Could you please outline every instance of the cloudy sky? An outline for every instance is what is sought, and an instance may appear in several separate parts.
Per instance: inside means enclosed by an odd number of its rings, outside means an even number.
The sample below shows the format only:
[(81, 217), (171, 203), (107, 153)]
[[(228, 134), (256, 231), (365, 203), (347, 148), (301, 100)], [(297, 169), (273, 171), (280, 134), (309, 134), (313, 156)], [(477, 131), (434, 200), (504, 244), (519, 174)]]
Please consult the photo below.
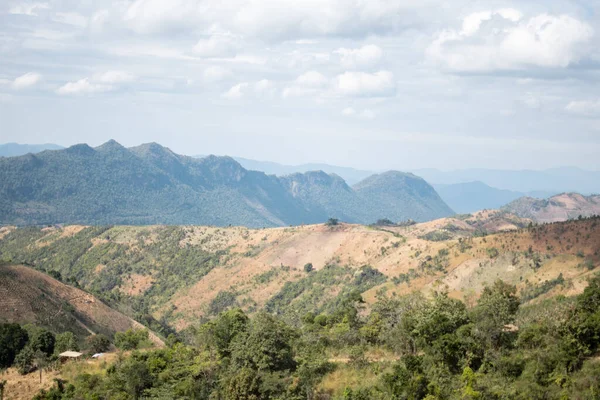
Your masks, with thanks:
[(182, 154), (224, 154), (285, 163), (321, 162), (372, 169), (454, 168), (544, 168), (568, 165), (600, 170), (600, 0), (477, 1), (387, 0), (45, 0), (37, 1), (1, 0), (0, 5), (0, 142), (71, 144), (85, 142), (96, 145), (113, 138), (127, 146), (156, 141)]

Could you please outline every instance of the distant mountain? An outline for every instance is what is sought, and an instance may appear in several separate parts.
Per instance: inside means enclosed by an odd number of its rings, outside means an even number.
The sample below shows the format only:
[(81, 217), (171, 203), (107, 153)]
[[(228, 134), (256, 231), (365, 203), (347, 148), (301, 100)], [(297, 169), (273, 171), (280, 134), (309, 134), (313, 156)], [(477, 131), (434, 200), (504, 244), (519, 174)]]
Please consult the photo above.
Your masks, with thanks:
[[(260, 161), (238, 157), (232, 157), (237, 161), (247, 170), (261, 171), (267, 174), (272, 175), (283, 176), (298, 173), (303, 173), (315, 171), (322, 171), (331, 174), (335, 174), (342, 177), (350, 186), (376, 173), (372, 171), (360, 170), (352, 168), (319, 163), (310, 163), (292, 166), (293, 165), (285, 165), (268, 161)], [(196, 158), (203, 158), (204, 156), (197, 155)]]
[(27, 144), (9, 143), (4, 144), (0, 144), (0, 157), (11, 157), (23, 155), (30, 153), (34, 154), (46, 150), (56, 150), (65, 149), (62, 146), (54, 144)]
[(534, 170), (502, 170), (480, 169), (470, 169), (450, 171), (442, 171), (434, 169), (421, 169), (412, 171), (432, 184), (453, 184), (479, 181), (495, 188), (527, 193), (537, 191), (557, 193), (566, 192), (576, 192), (587, 194), (600, 193), (600, 171), (588, 171), (573, 167), (563, 167), (538, 171)]
[(527, 193), (493, 188), (482, 182), (471, 182), (451, 184), (432, 184), (444, 202), (459, 214), (464, 214), (486, 209), (497, 209), (518, 198), (527, 196), (544, 199), (557, 193), (540, 191)]
[(392, 172), (369, 178), (352, 188), (339, 176), (326, 174), (322, 171), (279, 177), (245, 169), (232, 158), (211, 156), (200, 159), (178, 155), (154, 142), (128, 149), (112, 140), (96, 148), (81, 144), (60, 150), (0, 159), (0, 224), (43, 224), (66, 223), (99, 224), (163, 224), (244, 225), (253, 227), (293, 225), (324, 222), (328, 217), (336, 217), (348, 222), (369, 223), (381, 218), (396, 220), (411, 219), (422, 221), (450, 215), (452, 211), (439, 197), (432, 187), (415, 175)]
[(577, 218), (581, 216), (587, 217), (593, 215), (600, 215), (600, 195), (586, 196), (576, 193), (564, 193), (552, 197), (546, 200), (542, 200), (529, 197), (522, 197), (506, 205), (503, 209), (523, 218), (528, 218), (540, 223), (555, 222)]
[[(390, 210), (392, 216), (403, 215), (404, 218), (394, 218), (397, 220), (410, 218), (419, 221), (428, 220), (430, 215), (450, 215), (454, 214), (453, 210), (443, 201), (433, 187), (421, 178), (413, 174), (394, 171), (389, 171), (384, 173), (372, 176), (360, 182), (353, 187), (365, 202), (365, 213), (372, 215), (378, 214), (378, 210)], [(411, 208), (407, 209), (409, 203)]]

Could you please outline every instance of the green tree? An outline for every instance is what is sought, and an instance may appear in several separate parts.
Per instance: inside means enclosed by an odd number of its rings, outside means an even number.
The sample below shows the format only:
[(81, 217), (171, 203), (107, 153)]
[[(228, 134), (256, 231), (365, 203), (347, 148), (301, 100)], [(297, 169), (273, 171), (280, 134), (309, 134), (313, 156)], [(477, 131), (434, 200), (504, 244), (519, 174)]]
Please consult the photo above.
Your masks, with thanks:
[(312, 272), (314, 268), (313, 269), (313, 264), (311, 263), (307, 263), (306, 265), (305, 263), (303, 270), (304, 268), (304, 272), (308, 273)]
[(27, 345), (19, 352), (15, 359), (14, 364), (20, 374), (24, 375), (30, 372), (34, 369), (35, 354), (35, 350), (33, 350), (31, 346)]
[(110, 347), (110, 341), (107, 337), (102, 334), (98, 334), (94, 335), (91, 335), (86, 338), (86, 346), (91, 352), (96, 353), (101, 353), (107, 351)]
[(44, 328), (30, 325), (27, 325), (26, 328), (28, 330), (29, 340), (28, 344), (34, 352), (39, 350), (49, 356), (53, 354), (56, 340), (54, 334), (48, 330)]
[(244, 332), (236, 337), (232, 344), (232, 349), (231, 358), (234, 365), (241, 368), (245, 367), (260, 371), (276, 371), (291, 370), (295, 369), (296, 364), (294, 360), (292, 346), (292, 341), (295, 337), (295, 332), (283, 322), (264, 312), (259, 312), (251, 322), (248, 331)]
[(215, 349), (220, 357), (228, 357), (231, 353), (230, 345), (236, 337), (247, 330), (248, 323), (249, 319), (241, 309), (237, 308), (223, 312), (215, 319), (201, 326), (197, 335), (197, 341), (200, 345)]
[(519, 308), (520, 301), (516, 294), (516, 286), (507, 284), (500, 280), (497, 280), (492, 287), (488, 287), (484, 288), (477, 305), (472, 313), (475, 324), (475, 332), (488, 346), (496, 348), (514, 335), (506, 329), (506, 325), (513, 323), (517, 312)]
[(148, 330), (144, 329), (136, 330), (130, 329), (124, 332), (117, 332), (115, 335), (115, 346), (122, 350), (132, 350), (137, 349), (144, 345), (148, 343), (149, 334)]
[(39, 371), (40, 383), (41, 385), (42, 381), (42, 375), (43, 371), (48, 365), (50, 361), (48, 356), (44, 351), (38, 350), (34, 352), (34, 360), (35, 368)]
[(79, 351), (79, 346), (76, 339), (74, 334), (71, 332), (65, 332), (60, 334), (56, 335), (55, 350), (55, 354), (59, 354), (66, 351)]
[(20, 325), (12, 323), (10, 324), (0, 324), (0, 369), (7, 368), (12, 365), (16, 356), (25, 346), (28, 340), (28, 335), (26, 330), (22, 329)]

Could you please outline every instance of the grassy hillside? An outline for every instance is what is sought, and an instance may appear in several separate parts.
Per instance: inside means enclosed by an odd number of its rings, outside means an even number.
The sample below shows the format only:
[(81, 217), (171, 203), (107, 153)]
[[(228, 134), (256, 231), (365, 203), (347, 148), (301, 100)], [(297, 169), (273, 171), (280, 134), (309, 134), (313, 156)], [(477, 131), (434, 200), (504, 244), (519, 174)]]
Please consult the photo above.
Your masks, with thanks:
[[(49, 330), (56, 333), (71, 331), (80, 339), (93, 334), (103, 334), (111, 338), (116, 332), (126, 331), (128, 329), (143, 329), (142, 325), (119, 312), (110, 308), (94, 296), (82, 290), (63, 283), (43, 273), (22, 265), (14, 265), (2, 264), (0, 268), (0, 322), (5, 323), (32, 324)], [(152, 340), (158, 344), (163, 343), (156, 335), (150, 334)]]
[(532, 301), (549, 293), (574, 294), (583, 289), (587, 276), (598, 266), (600, 246), (600, 226), (597, 218), (523, 228), (528, 222), (505, 213), (488, 212), (459, 218), (449, 218), (408, 226), (315, 225), (291, 228), (253, 229), (241, 228), (189, 227), (92, 227), (74, 226), (62, 228), (3, 228), (0, 234), (0, 259), (31, 265), (37, 269), (60, 274), (65, 281), (76, 282), (113, 306), (158, 330), (170, 325), (180, 329), (233, 306), (238, 306), (249, 312), (265, 309), (277, 313), (292, 322), (308, 311), (320, 312), (331, 308), (356, 291), (371, 303), (381, 291), (394, 295), (445, 288), (458, 298), (476, 297), (484, 285), (501, 278), (516, 285)]
[[(385, 175), (389, 178), (370, 188), (371, 192), (351, 189), (340, 177), (319, 172), (293, 175), (281, 178), (255, 171), (248, 171), (232, 158), (211, 156), (201, 159), (182, 156), (154, 143), (127, 149), (112, 140), (94, 149), (82, 143), (63, 150), (49, 151), (17, 157), (0, 158), (0, 224), (37, 225), (60, 223), (101, 225), (106, 224), (196, 224), (221, 226), (240, 225), (255, 227), (295, 225), (324, 222), (330, 217), (341, 218), (348, 222), (370, 223), (380, 218), (426, 220), (453, 214), (430, 186), (417, 177), (396, 173)], [(378, 201), (378, 196), (386, 193), (385, 202)]]

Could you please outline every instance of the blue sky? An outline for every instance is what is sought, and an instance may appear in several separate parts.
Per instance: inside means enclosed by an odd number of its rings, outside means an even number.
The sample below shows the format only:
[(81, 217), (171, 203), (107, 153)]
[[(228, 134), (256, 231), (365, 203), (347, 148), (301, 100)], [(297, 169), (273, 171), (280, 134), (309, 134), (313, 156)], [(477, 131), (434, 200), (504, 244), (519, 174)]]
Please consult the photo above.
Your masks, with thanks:
[(80, 0), (4, 1), (0, 5), (0, 142), (73, 144), (84, 141), (95, 146), (111, 138), (129, 146), (154, 140), (184, 154), (224, 154), (287, 163), (324, 162), (368, 169), (463, 168), (475, 167), (517, 169), (568, 165), (600, 170), (600, 1), (547, 1), (313, 0)]

